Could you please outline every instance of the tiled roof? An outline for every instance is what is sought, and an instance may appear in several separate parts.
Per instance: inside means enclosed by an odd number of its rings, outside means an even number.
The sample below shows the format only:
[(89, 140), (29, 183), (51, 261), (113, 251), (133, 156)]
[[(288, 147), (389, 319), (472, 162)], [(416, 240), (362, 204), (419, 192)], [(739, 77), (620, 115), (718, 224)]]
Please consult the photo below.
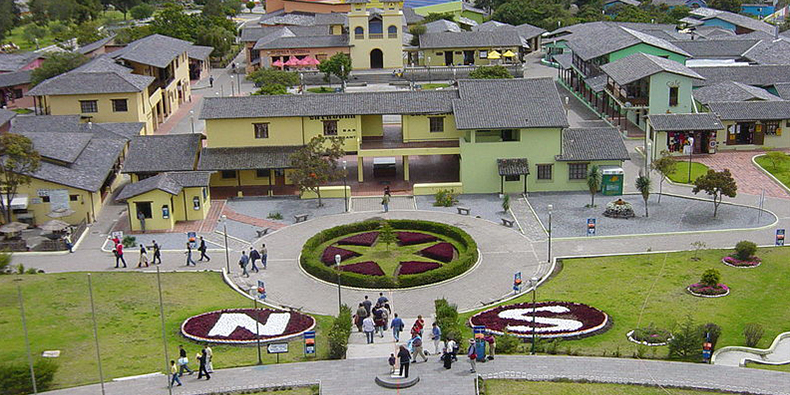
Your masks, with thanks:
[(194, 170), (198, 154), (202, 146), (202, 134), (170, 134), (169, 135), (137, 136), (131, 140), (123, 169), (123, 173), (154, 173), (174, 171), (187, 171)]
[(570, 128), (562, 130), (562, 154), (555, 157), (557, 161), (585, 161), (608, 160), (626, 160), (630, 159), (628, 151), (617, 128), (610, 128)]
[(88, 63), (73, 70), (46, 80), (37, 85), (26, 94), (31, 96), (54, 95), (96, 94), (103, 93), (119, 93), (140, 92), (144, 90), (154, 81), (154, 77), (132, 74), (132, 70), (119, 65), (106, 56), (101, 56)]
[(43, 158), (47, 158), (66, 163), (72, 163), (78, 158), (85, 148), (93, 138), (93, 135), (89, 133), (63, 132), (29, 132), (24, 134), (32, 141), (35, 148)]
[(690, 114), (654, 114), (647, 116), (650, 122), (653, 130), (658, 131), (711, 131), (723, 129), (724, 127), (718, 117), (712, 113), (692, 113)]
[(778, 83), (773, 85), (776, 90), (778, 95), (784, 100), (790, 100), (790, 83), (784, 82), (786, 83)]
[(604, 3), (606, 5), (613, 3), (617, 3), (617, 2), (633, 6), (638, 6), (642, 3), (636, 0), (605, 0)]
[(426, 33), (457, 32), (455, 33), (461, 32), (461, 29), (457, 23), (443, 19), (441, 19), (425, 24), (426, 29)]
[(38, 132), (79, 133), (88, 133), (92, 134), (94, 138), (108, 138), (125, 141), (125, 142), (136, 136), (140, 135), (141, 130), (145, 127), (145, 123), (135, 122), (105, 123), (82, 123), (79, 115), (40, 115), (36, 116), (20, 116), (15, 119), (11, 128), (11, 133)]
[(492, 31), (496, 30), (501, 27), (513, 27), (512, 25), (505, 23), (493, 20), (489, 20), (472, 28), (472, 31)]
[(565, 110), (554, 82), (551, 78), (536, 78), (532, 79), (474, 80), (459, 80), (459, 99), (453, 100), (453, 110), (457, 129), (504, 129), (550, 127), (564, 127), (568, 126)]
[(595, 92), (602, 92), (605, 88), (608, 82), (608, 78), (606, 74), (599, 74), (598, 76), (586, 78), (585, 81), (591, 89)]
[(726, 11), (703, 7), (691, 11), (692, 15), (700, 16), (703, 21), (710, 19), (717, 19), (754, 31), (762, 31), (768, 33), (773, 34), (774, 28), (772, 25), (750, 17)]
[(204, 187), (209, 185), (210, 172), (189, 171), (191, 172), (172, 172), (164, 173), (138, 181), (138, 182), (126, 185), (118, 195), (117, 200), (122, 201), (155, 190), (160, 190), (173, 195), (177, 195), (184, 187)]
[(690, 56), (687, 52), (663, 39), (655, 37), (637, 30), (614, 24), (600, 23), (602, 24), (585, 24), (587, 28), (574, 31), (572, 35), (567, 38), (569, 47), (573, 52), (584, 60), (589, 60), (642, 43), (646, 44), (685, 56)]
[(526, 175), (530, 174), (529, 169), (528, 158), (513, 158), (511, 159), (497, 159), (498, 171), (499, 176), (507, 176)]
[(260, 169), (283, 168), (291, 168), (290, 155), (298, 150), (300, 146), (269, 146), (267, 147), (248, 147), (226, 148), (203, 148), (197, 170), (210, 171)]
[(333, 13), (319, 13), (315, 14), (315, 25), (347, 25), (348, 19), (346, 13), (331, 12)]
[(36, 116), (29, 115), (25, 116), (20, 116), (15, 119), (10, 132), (14, 133), (31, 132), (41, 132), (49, 130), (58, 130), (75, 131), (81, 119), (80, 115), (38, 115)]
[(495, 30), (497, 31), (458, 32), (426, 33), (420, 36), (420, 48), (425, 49), (458, 48), (481, 48), (504, 47), (529, 47), (528, 43), (514, 30)]
[(40, 54), (33, 52), (29, 52), (25, 53), (5, 54), (7, 53), (0, 54), (0, 72), (11, 72), (18, 71), (24, 67), (28, 65), (34, 60), (40, 56)]
[(755, 63), (767, 65), (785, 65), (790, 64), (790, 42), (780, 38), (777, 40), (763, 40), (756, 44), (743, 54), (743, 57)]
[(10, 87), (25, 84), (29, 84), (31, 80), (31, 70), (24, 70), (22, 71), (12, 72), (0, 74), (0, 87)]
[(283, 10), (279, 10), (274, 12), (265, 14), (260, 17), (259, 22), (260, 25), (268, 25), (272, 26), (279, 25), (293, 25), (308, 26), (316, 24), (316, 14), (301, 12), (295, 12), (287, 13)]
[(602, 70), (621, 86), (661, 72), (665, 72), (685, 76), (694, 79), (702, 79), (703, 77), (681, 63), (668, 59), (639, 52), (600, 67)]
[(188, 50), (188, 58), (196, 60), (200, 60), (202, 61), (208, 59), (210, 55), (214, 49), (213, 47), (207, 46), (191, 45)]
[(717, 39), (713, 40), (685, 40), (673, 41), (672, 43), (690, 54), (695, 58), (736, 59), (741, 57), (748, 50), (758, 43), (758, 40), (740, 39)]
[(746, 102), (713, 102), (708, 105), (712, 112), (718, 115), (720, 119), (725, 121), (752, 120), (779, 120), (790, 119), (790, 101), (748, 101)]
[(100, 48), (106, 45), (114, 40), (117, 34), (111, 34), (110, 36), (103, 38), (85, 45), (78, 48), (76, 51), (82, 54), (87, 54)]
[(192, 43), (190, 42), (158, 34), (153, 34), (130, 43), (125, 47), (110, 54), (115, 58), (143, 64), (165, 69), (174, 59), (188, 50)]
[(694, 89), (692, 92), (694, 99), (703, 104), (707, 104), (716, 101), (738, 101), (761, 100), (782, 100), (778, 97), (773, 95), (761, 88), (748, 85), (733, 81), (726, 81), (720, 83)]
[(349, 36), (344, 34), (342, 35), (335, 35), (313, 36), (297, 37), (289, 36), (279, 37), (265, 43), (256, 42), (254, 49), (278, 49), (301, 48), (317, 48), (340, 47), (349, 47)]
[(5, 109), (0, 108), (0, 125), (4, 125), (10, 121), (18, 115), (16, 112)]
[(424, 20), (423, 16), (416, 13), (413, 8), (409, 7), (403, 7), (402, 11), (404, 18), (406, 24), (410, 25), (418, 23)]
[(267, 34), (271, 28), (267, 27), (260, 27), (244, 26), (241, 31), (240, 42), (255, 42)]
[(704, 81), (698, 80), (693, 82), (695, 86), (699, 86), (710, 85), (725, 81), (734, 81), (756, 86), (770, 86), (777, 83), (790, 82), (790, 65), (751, 65), (749, 66), (728, 66), (706, 67), (696, 67), (692, 69), (706, 79)]

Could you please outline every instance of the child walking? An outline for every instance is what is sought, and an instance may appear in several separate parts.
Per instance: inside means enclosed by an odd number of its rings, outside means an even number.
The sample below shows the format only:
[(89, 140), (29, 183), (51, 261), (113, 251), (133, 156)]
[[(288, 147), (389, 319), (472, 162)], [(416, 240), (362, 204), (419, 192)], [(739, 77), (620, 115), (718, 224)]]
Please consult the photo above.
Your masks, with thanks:
[(388, 362), (390, 366), (390, 374), (394, 374), (395, 372), (396, 357), (395, 357), (394, 353), (391, 353), (390, 357), (388, 358)]

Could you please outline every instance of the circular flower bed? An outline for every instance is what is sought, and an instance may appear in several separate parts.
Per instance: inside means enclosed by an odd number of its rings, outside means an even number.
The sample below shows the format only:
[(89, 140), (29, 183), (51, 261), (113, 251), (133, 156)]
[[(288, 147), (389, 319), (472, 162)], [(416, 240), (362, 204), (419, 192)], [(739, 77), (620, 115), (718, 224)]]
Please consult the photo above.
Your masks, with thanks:
[(255, 343), (259, 339), (266, 342), (286, 339), (298, 336), (314, 327), (316, 322), (313, 317), (294, 311), (280, 311), (266, 308), (257, 310), (253, 309), (231, 309), (214, 311), (190, 317), (181, 324), (181, 332), (184, 336), (195, 341), (216, 343), (235, 344), (246, 344)]
[(526, 303), (498, 306), (478, 313), (470, 317), (470, 324), (484, 326), (489, 331), (496, 334), (508, 333), (520, 337), (531, 337), (534, 329), (535, 334), (542, 338), (574, 338), (590, 336), (606, 328), (609, 319), (607, 314), (597, 309), (587, 305), (577, 303), (552, 301), (548, 302)]
[(754, 256), (748, 260), (744, 261), (740, 260), (735, 257), (731, 256), (727, 256), (722, 259), (723, 263), (729, 266), (739, 268), (754, 268), (760, 266), (761, 262), (761, 258)]
[(607, 204), (605, 212), (603, 214), (604, 216), (612, 218), (624, 218), (626, 219), (635, 217), (635, 215), (632, 204), (621, 199), (616, 200)]
[[(376, 221), (372, 220), (334, 227), (320, 232), (308, 240), (303, 247), (299, 263), (306, 272), (328, 282), (336, 283), (339, 277), (342, 285), (366, 288), (402, 288), (434, 283), (459, 275), (469, 269), (477, 262), (478, 256), (476, 243), (467, 233), (456, 227), (434, 222), (414, 220), (398, 220)], [(339, 269), (335, 261), (335, 255), (340, 255), (341, 261)], [(383, 227), (386, 222), (393, 231), (389, 234)], [(384, 241), (389, 238), (390, 244)]]
[(667, 330), (648, 325), (650, 326), (643, 328), (638, 328), (627, 333), (627, 337), (629, 341), (639, 344), (642, 344), (648, 346), (665, 346), (672, 338), (671, 333)]
[(704, 285), (706, 284), (695, 283), (687, 287), (687, 291), (693, 296), (702, 297), (713, 298), (727, 296), (730, 292), (729, 287), (724, 284), (719, 283), (718, 285), (714, 286)]

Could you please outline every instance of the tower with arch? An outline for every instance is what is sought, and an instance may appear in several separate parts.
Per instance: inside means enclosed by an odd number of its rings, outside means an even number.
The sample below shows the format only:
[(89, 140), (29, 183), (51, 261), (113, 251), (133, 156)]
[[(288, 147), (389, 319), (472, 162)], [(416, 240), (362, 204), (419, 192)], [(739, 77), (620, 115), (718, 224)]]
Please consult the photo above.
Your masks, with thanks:
[(402, 1), (398, 0), (389, 1), (385, 0), (380, 1), (382, 8), (375, 8), (369, 7), (369, 0), (346, 0), (351, 7), (348, 17), (350, 52), (353, 69), (401, 68), (403, 64), (403, 26)]

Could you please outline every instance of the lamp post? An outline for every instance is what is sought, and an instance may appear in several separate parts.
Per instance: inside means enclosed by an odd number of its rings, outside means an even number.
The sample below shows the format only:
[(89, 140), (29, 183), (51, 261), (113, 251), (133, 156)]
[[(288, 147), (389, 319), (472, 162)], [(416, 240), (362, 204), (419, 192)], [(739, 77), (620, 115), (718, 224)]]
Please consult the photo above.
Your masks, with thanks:
[(38, 394), (37, 389), (36, 379), (30, 345), (26, 324), (26, 320), (23, 300), (21, 288), (18, 284), (17, 286), (18, 296), (23, 329), (25, 340), (26, 351), (27, 355), (29, 368), (31, 376), (32, 386), (34, 394)]
[(429, 56), (428, 55), (427, 60), (426, 67), (427, 69), (429, 81), (429, 84), (432, 83), (431, 73), (430, 71), (431, 61), (431, 57)]
[(89, 294), (91, 309), (91, 314), (93, 326), (93, 331), (96, 349), (98, 368), (99, 375), (101, 387), (101, 391), (102, 395), (105, 395), (105, 390), (101, 359), (101, 355), (99, 346), (98, 331), (96, 319), (96, 315), (93, 295), (92, 290), (91, 274), (88, 272), (88, 282)]
[(532, 320), (532, 335), (531, 354), (535, 356), (536, 350), (536, 292), (537, 286), (539, 279), (536, 277), (532, 277), (530, 280), (530, 284), (532, 288), (533, 297), (532, 300), (533, 309)]
[(256, 313), (256, 339), (257, 347), (258, 365), (262, 365), (262, 359), (260, 339), (259, 328), (260, 315), (260, 311), (257, 305), (257, 296), (253, 296), (255, 315)]
[(228, 242), (227, 223), (227, 216), (223, 214), (220, 219), (224, 222), (223, 223), (224, 241), (226, 266), (228, 274), (230, 275), (229, 254)]
[(691, 137), (688, 140), (689, 159), (688, 170), (688, 182), (690, 185), (691, 181), (691, 176), (692, 158), (694, 146), (694, 139), (695, 138)]
[(191, 133), (195, 133), (194, 115), (194, 110), (190, 110), (189, 113), (190, 113), (191, 127)]
[(338, 272), (337, 282), (338, 288), (338, 314), (340, 314), (341, 310), (342, 303), (341, 298), (341, 281), (340, 283), (341, 275), (340, 267), (341, 259), (342, 259), (340, 255), (336, 253), (335, 258), (336, 268)]
[(234, 85), (235, 80), (234, 75), (232, 75), (230, 76), (231, 80), (231, 85), (230, 83), (231, 89), (231, 97), (234, 96), (235, 96), (235, 83)]
[(348, 212), (349, 210), (348, 198), (347, 193), (347, 161), (343, 160), (342, 164), (344, 173), (343, 175), (344, 197), (345, 208), (345, 212)]
[(549, 203), (548, 208), (548, 227), (547, 231), (548, 235), (548, 251), (547, 255), (548, 259), (548, 263), (550, 264), (552, 260), (551, 255), (552, 250), (551, 249), (552, 227), (552, 217), (553, 205)]

